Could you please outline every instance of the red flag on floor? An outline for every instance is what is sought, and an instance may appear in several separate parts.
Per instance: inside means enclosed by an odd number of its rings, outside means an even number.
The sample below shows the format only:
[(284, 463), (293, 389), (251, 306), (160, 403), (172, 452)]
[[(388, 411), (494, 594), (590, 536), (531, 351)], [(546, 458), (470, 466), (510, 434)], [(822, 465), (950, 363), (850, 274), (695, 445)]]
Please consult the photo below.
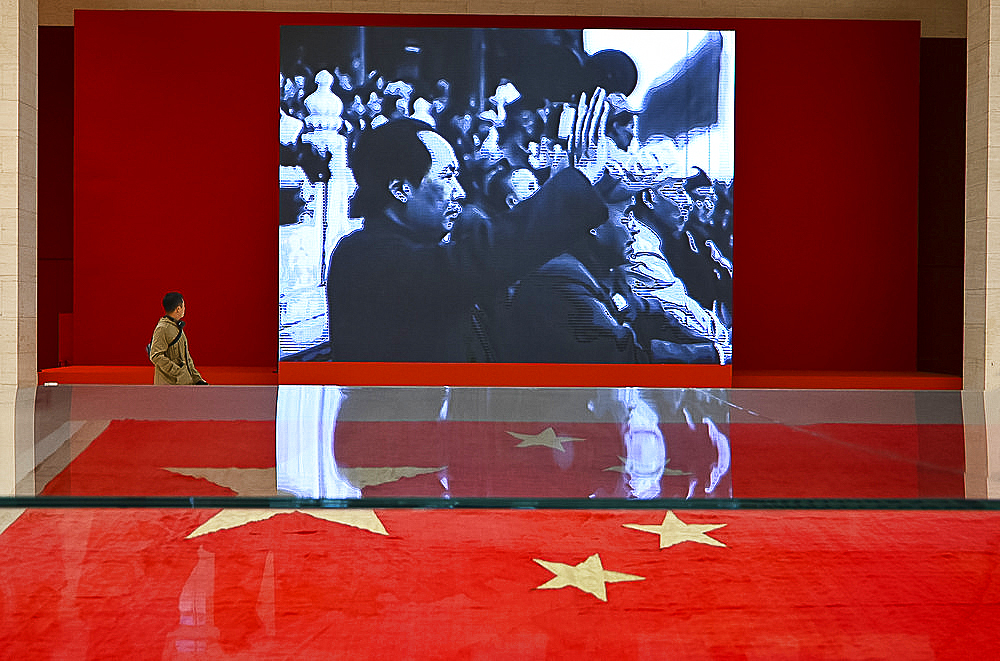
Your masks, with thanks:
[[(0, 649), (10, 658), (292, 658), (536, 659), (897, 658), (992, 658), (1000, 653), (994, 625), (1000, 615), (1000, 512), (689, 511), (233, 510), (109, 510), (28, 510), (0, 535)], [(48, 486), (47, 494), (264, 495), (275, 493), (274, 425), (266, 422), (159, 422), (115, 421)], [(552, 423), (553, 431), (489, 424), (415, 422), (394, 429), (381, 422), (367, 429), (370, 452), (364, 452), (362, 422), (338, 426), (343, 459), (339, 477), (373, 490), (410, 481), (416, 491), (441, 492), (442, 463), (452, 475), (474, 475), (486, 460), (443, 451), (458, 441), (496, 444), (493, 461), (512, 461), (509, 477), (521, 488), (560, 471), (573, 477), (586, 464), (613, 459), (622, 439), (614, 424)], [(576, 448), (566, 463), (559, 445)], [(678, 436), (668, 425), (660, 430), (666, 439)], [(612, 470), (609, 485), (622, 479)]]
[(28, 510), (0, 536), (0, 647), (7, 658), (231, 658), (540, 659), (895, 658), (906, 659), (993, 658), (1000, 652), (995, 623), (1000, 615), (1000, 577), (996, 560), (1000, 545), (1000, 514), (987, 512), (535, 511), (382, 510), (377, 512), (331, 511), (243, 512), (225, 528), (197, 534), (217, 511), (105, 510)]

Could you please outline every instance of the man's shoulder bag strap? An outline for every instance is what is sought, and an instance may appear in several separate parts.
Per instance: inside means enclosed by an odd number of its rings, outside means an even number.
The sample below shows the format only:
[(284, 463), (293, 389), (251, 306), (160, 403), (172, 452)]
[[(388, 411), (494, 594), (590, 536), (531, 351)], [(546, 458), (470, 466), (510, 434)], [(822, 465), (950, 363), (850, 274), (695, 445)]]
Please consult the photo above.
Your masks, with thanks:
[[(168, 343), (168, 349), (176, 343), (180, 338), (183, 333), (183, 327), (180, 327), (178, 333), (172, 341)], [(147, 345), (147, 356), (150, 356), (151, 352), (151, 343)]]

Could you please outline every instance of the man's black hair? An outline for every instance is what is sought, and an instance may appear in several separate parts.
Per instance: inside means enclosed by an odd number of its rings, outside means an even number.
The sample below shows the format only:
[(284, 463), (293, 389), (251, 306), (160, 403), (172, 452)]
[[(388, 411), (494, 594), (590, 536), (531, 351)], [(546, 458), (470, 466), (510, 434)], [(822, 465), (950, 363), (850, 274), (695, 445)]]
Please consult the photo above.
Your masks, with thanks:
[(168, 292), (163, 298), (162, 304), (165, 311), (168, 314), (172, 312), (183, 303), (184, 300), (182, 295), (177, 292)]
[(389, 184), (394, 180), (405, 180), (417, 187), (431, 168), (431, 157), (427, 148), (419, 138), (417, 133), (435, 130), (426, 123), (408, 118), (393, 120), (374, 129), (362, 132), (349, 156), (349, 165), (353, 173), (358, 188), (350, 200), (349, 216), (357, 218), (379, 213), (394, 199), (389, 190)]

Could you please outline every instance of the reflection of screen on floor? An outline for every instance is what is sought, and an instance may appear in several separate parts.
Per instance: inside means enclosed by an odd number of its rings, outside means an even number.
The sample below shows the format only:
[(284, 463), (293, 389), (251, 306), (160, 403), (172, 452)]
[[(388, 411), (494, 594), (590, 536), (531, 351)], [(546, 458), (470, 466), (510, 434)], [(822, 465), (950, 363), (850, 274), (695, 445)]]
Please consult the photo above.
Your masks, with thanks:
[[(730, 364), (732, 324), (732, 197), (734, 137), (735, 33), (714, 31), (419, 28), (370, 26), (284, 26), (281, 31), (279, 210), (279, 356), (282, 361), (374, 361), (564, 363), (656, 362)], [(455, 251), (469, 244), (466, 230), (477, 222), (492, 223), (492, 237), (509, 206), (522, 203), (569, 165), (566, 152), (583, 93), (590, 102), (598, 86), (608, 93), (608, 173), (618, 179), (607, 198), (611, 223), (632, 214), (639, 230), (630, 244), (613, 249), (632, 275), (604, 283), (609, 266), (590, 262), (575, 248), (569, 251), (576, 269), (599, 284), (586, 300), (565, 301), (567, 288), (553, 286), (551, 304), (527, 303), (526, 284), (537, 268), (567, 248), (560, 244), (528, 265), (518, 263), (536, 235), (522, 235), (504, 270), (491, 263), (496, 243), (460, 258), (427, 262), (463, 265), (422, 288), (423, 268), (409, 269), (403, 283), (391, 280), (406, 260), (397, 255), (382, 265), (378, 255), (349, 261), (362, 266), (338, 269), (359, 239), (343, 240), (354, 232), (369, 238), (375, 225), (350, 209), (357, 183), (347, 155), (361, 136), (399, 118), (411, 118), (427, 123), (448, 142), (457, 162), (463, 197), (447, 206), (463, 206), (463, 215), (420, 250)], [(412, 310), (444, 317), (436, 308), (449, 299), (456, 303), (464, 347), (445, 346), (441, 358), (409, 355), (441, 339), (406, 343), (410, 330), (431, 325), (410, 322)], [(350, 290), (349, 305), (371, 308), (338, 313), (328, 305), (327, 291)], [(363, 328), (364, 355), (345, 350), (344, 328)], [(623, 356), (590, 352), (594, 337), (631, 348)], [(664, 310), (662, 324), (635, 322), (639, 309)], [(504, 317), (519, 306), (540, 311), (526, 329), (522, 318)], [(623, 233), (610, 231), (577, 241), (622, 240)], [(391, 232), (370, 246), (412, 240)], [(472, 295), (453, 284), (489, 282)], [(521, 349), (525, 346), (556, 347), (528, 357)], [(512, 280), (495, 287), (491, 277), (508, 271)], [(567, 213), (547, 212), (551, 223), (566, 222)], [(386, 160), (402, 161), (403, 151), (389, 148)], [(382, 344), (405, 348), (394, 353), (377, 351)], [(605, 310), (581, 316), (572, 309)], [(659, 334), (634, 333), (641, 326)], [(654, 340), (669, 350), (654, 352)], [(525, 336), (511, 342), (515, 330)]]

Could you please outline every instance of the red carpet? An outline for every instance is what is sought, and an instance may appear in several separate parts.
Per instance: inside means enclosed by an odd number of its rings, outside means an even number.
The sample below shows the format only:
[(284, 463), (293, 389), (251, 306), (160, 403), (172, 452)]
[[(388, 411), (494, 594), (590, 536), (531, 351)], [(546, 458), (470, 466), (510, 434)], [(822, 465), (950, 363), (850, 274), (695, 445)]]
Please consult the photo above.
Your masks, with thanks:
[(775, 424), (731, 424), (734, 497), (752, 498), (964, 498), (965, 440), (962, 424), (817, 424), (793, 428)]
[(167, 467), (210, 467), (275, 468), (275, 427), (273, 422), (226, 421), (180, 422), (117, 420), (65, 469), (52, 480), (43, 491), (44, 495), (133, 496), (233, 495), (231, 490), (163, 470)]
[[(695, 541), (660, 548), (658, 535), (625, 526), (662, 524), (663, 511), (377, 511), (386, 534), (293, 512), (188, 539), (215, 511), (39, 510), (27, 512), (0, 537), (0, 551), (7, 560), (0, 569), (0, 649), (11, 659), (210, 658), (276, 659), (329, 658), (386, 659), (939, 659), (998, 658), (1000, 649), (995, 627), (1000, 615), (1000, 514), (927, 512), (676, 512), (682, 523), (717, 526)], [(597, 554), (604, 572), (558, 587), (548, 582)]]
[[(840, 511), (656, 511), (267, 510), (34, 510), (25, 513), (0, 535), (0, 657), (16, 659), (302, 659), (876, 659), (1000, 659), (1000, 512)], [(116, 421), (45, 490), (50, 494), (255, 495), (274, 486), (274, 425), (268, 422), (205, 422)], [(362, 452), (360, 422), (337, 427), (345, 455), (385, 460), (385, 466), (434, 464), (434, 445), (414, 444), (416, 429), (379, 436), (384, 452)], [(886, 426), (869, 439), (869, 449), (894, 461), (920, 450), (909, 425), (896, 432)], [(521, 463), (514, 472), (553, 478), (557, 453), (545, 447), (549, 463)], [(383, 485), (436, 485), (440, 475), (430, 472)], [(856, 446), (861, 431), (843, 429), (839, 447)], [(740, 447), (733, 437), (734, 485), (740, 484)], [(747, 425), (780, 445), (772, 425)], [(576, 424), (559, 435), (592, 433), (594, 426)], [(605, 458), (586, 454), (580, 441), (577, 460)], [(472, 431), (465, 422), (452, 429), (461, 436)], [(211, 472), (235, 466), (243, 471)]]
[[(422, 467), (428, 470), (419, 475), (366, 488), (365, 495), (380, 497), (402, 496), (587, 497), (619, 497), (625, 495), (621, 472), (609, 469), (621, 466), (623, 450), (619, 426), (605, 423), (556, 423), (559, 436), (580, 439), (563, 443), (564, 452), (545, 446), (521, 448), (509, 432), (542, 433), (547, 423), (456, 422), (340, 422), (336, 427), (335, 454), (340, 468)], [(792, 428), (774, 424), (731, 424), (726, 427), (731, 440), (732, 467), (715, 495), (739, 498), (964, 498), (964, 438), (962, 425), (889, 425), (829, 424)], [(162, 467), (275, 468), (275, 424), (271, 421), (197, 421), (117, 420), (45, 488), (46, 495), (109, 495), (148, 496), (227, 495), (232, 492), (162, 471)], [(661, 483), (661, 497), (685, 497), (692, 475), (703, 485), (715, 451), (700, 435), (682, 424), (660, 424), (667, 443), (667, 463)]]

